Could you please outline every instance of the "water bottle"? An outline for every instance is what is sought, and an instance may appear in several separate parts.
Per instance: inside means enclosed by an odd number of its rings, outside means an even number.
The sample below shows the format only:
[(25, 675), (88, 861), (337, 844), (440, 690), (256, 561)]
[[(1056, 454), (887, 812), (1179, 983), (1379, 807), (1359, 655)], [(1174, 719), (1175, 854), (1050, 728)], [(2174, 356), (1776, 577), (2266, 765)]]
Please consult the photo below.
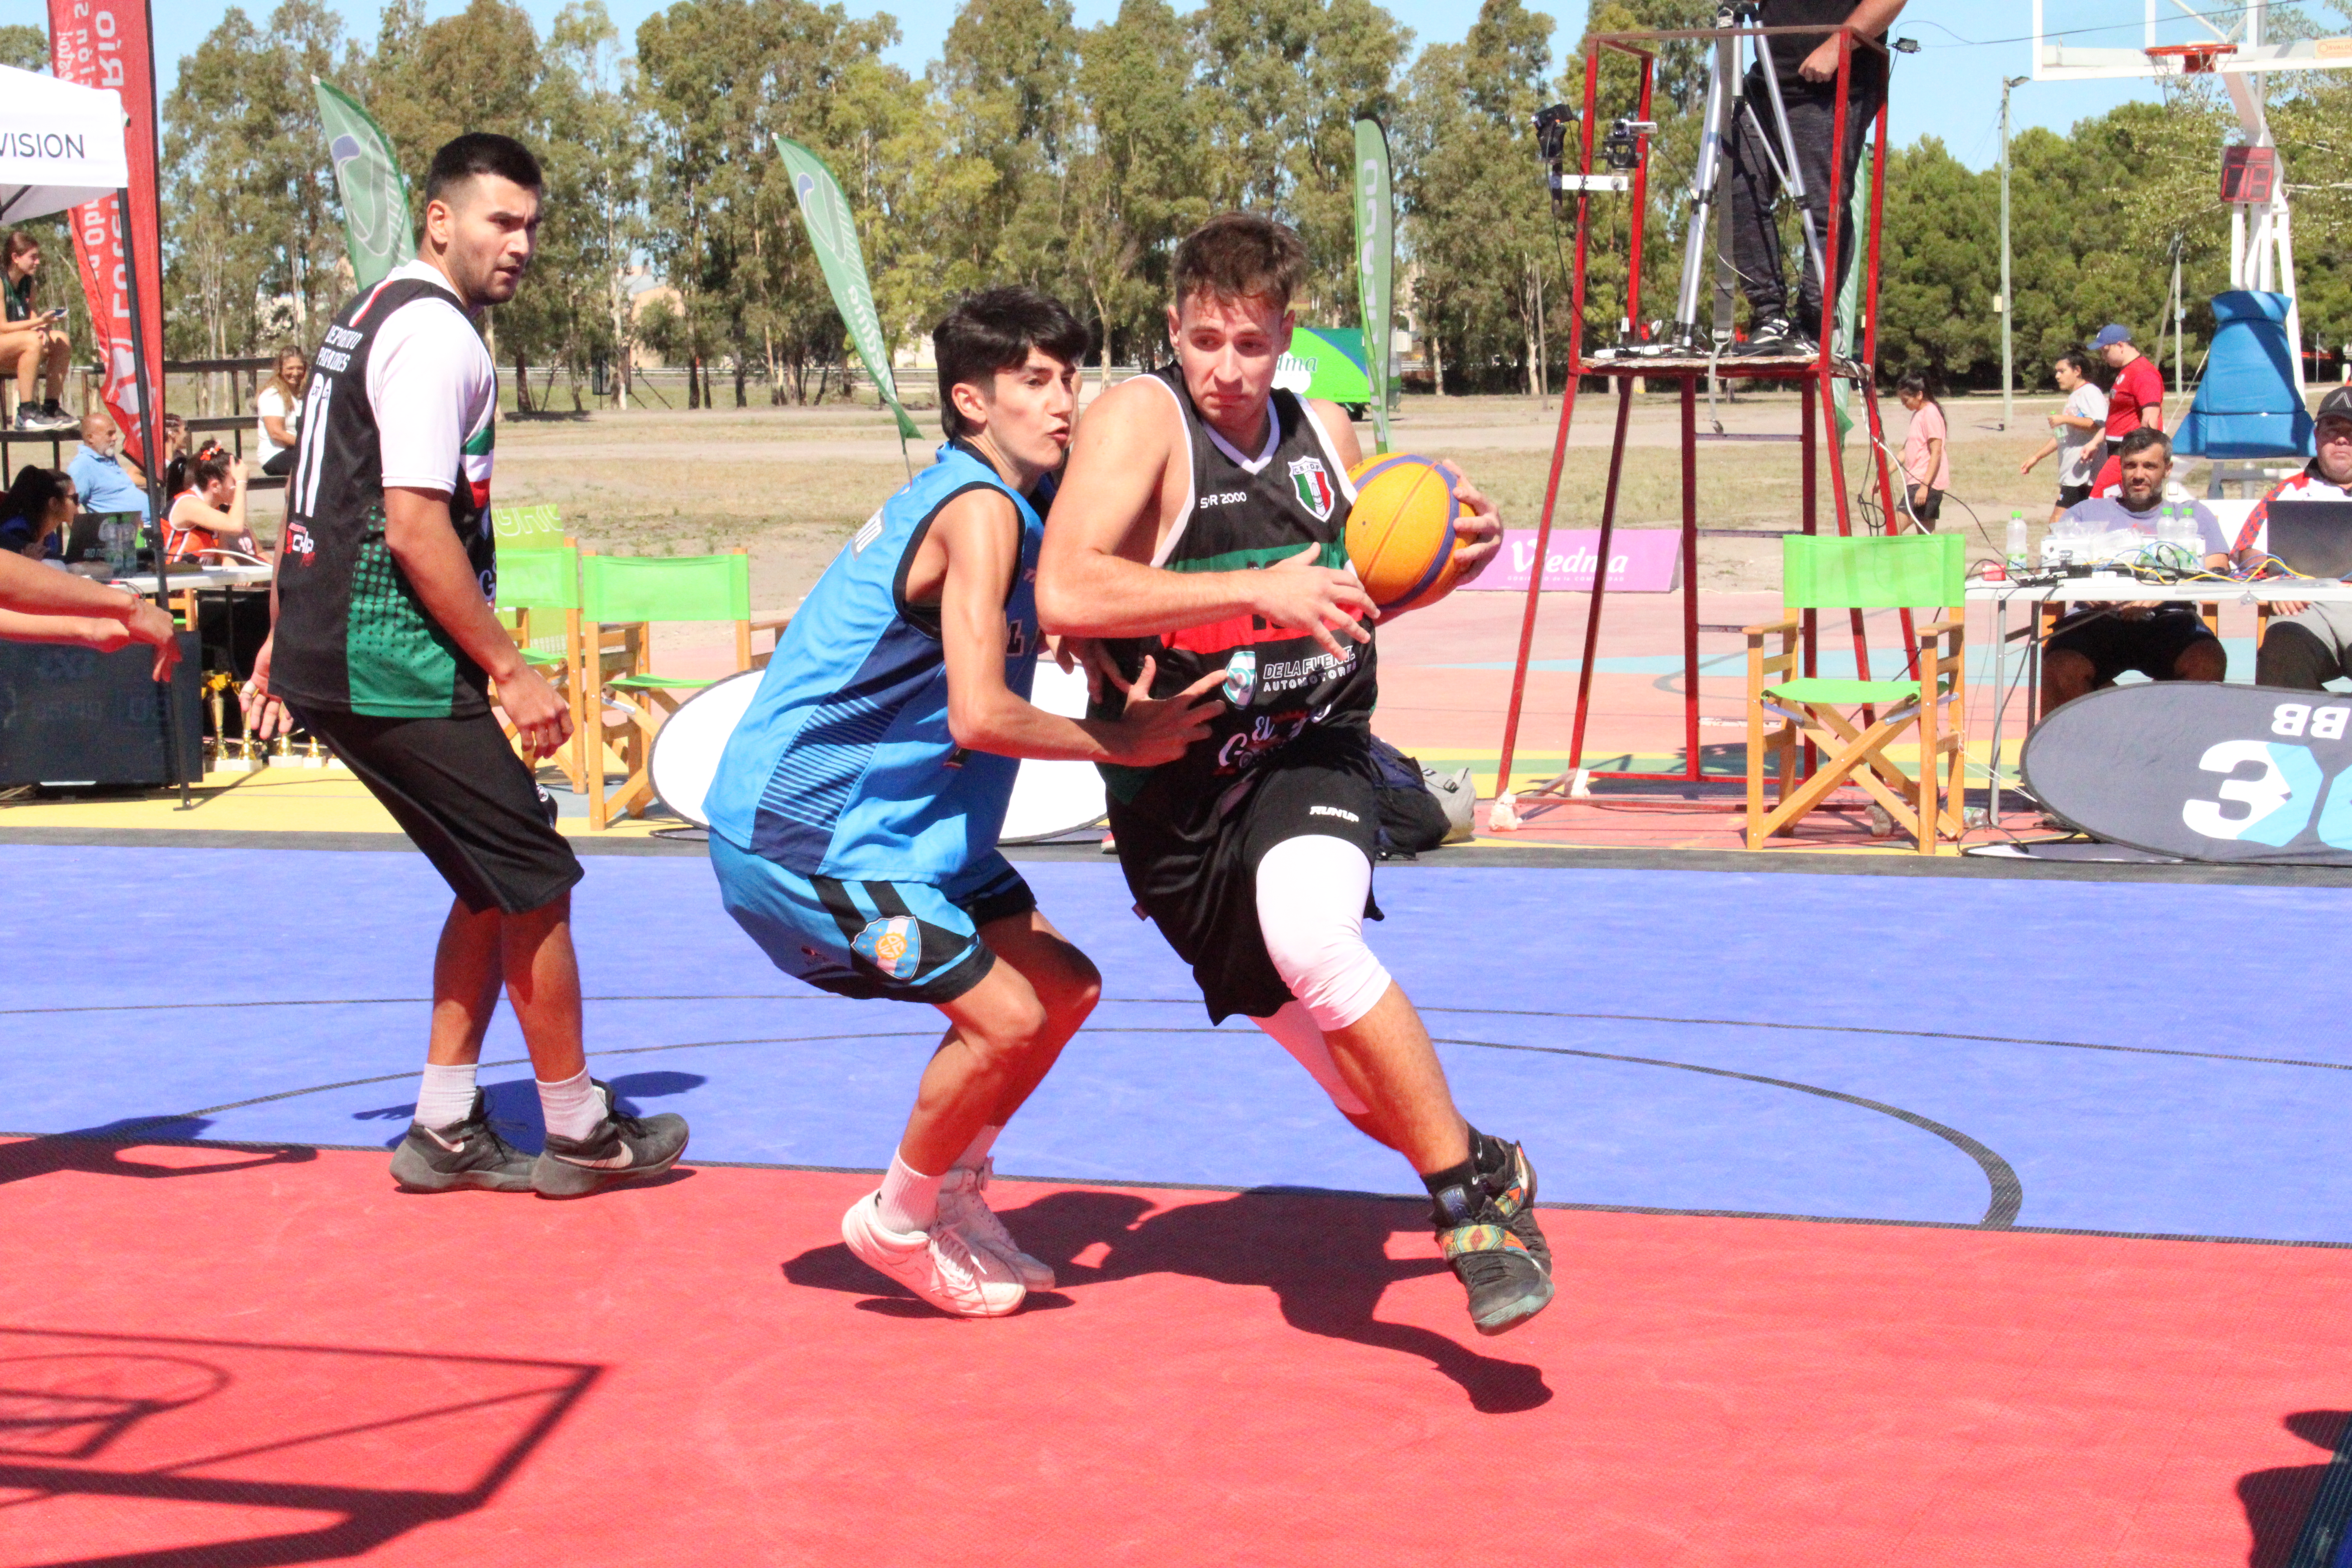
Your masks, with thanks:
[(2028, 527), (2021, 510), (2012, 510), (2006, 530), (2005, 554), (2011, 571), (2021, 571), (2028, 568)]

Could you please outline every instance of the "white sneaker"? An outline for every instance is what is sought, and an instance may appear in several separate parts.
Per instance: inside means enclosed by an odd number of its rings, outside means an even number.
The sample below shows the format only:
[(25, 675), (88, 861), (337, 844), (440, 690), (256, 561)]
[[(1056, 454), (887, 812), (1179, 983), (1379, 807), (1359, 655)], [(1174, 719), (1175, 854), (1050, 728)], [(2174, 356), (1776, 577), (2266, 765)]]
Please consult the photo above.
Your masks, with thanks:
[(1052, 1268), (1022, 1249), (983, 1197), (993, 1173), (992, 1157), (981, 1168), (955, 1167), (946, 1173), (939, 1197), (941, 1221), (955, 1229), (973, 1249), (989, 1251), (1013, 1269), (1028, 1291), (1053, 1289), (1056, 1281)]
[(974, 1247), (945, 1219), (927, 1233), (900, 1234), (887, 1229), (878, 1218), (878, 1191), (859, 1198), (843, 1216), (843, 1239), (855, 1255), (878, 1271), (908, 1287), (925, 1301), (954, 1316), (1000, 1317), (1018, 1310), (1028, 1292), (1011, 1266), (983, 1248)]

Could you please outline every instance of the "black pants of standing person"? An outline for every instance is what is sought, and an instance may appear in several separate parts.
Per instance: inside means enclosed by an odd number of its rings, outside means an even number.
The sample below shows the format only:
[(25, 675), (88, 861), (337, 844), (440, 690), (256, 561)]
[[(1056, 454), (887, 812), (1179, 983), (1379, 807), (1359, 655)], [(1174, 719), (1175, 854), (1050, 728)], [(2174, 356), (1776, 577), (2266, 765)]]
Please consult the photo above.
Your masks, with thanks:
[[(1802, 260), (1795, 309), (1790, 309), (1780, 237), (1772, 214), (1781, 184), (1759, 139), (1759, 127), (1772, 138), (1772, 154), (1781, 153), (1772, 127), (1771, 99), (1760, 71), (1750, 68), (1744, 90), (1753, 116), (1743, 106), (1727, 167), (1733, 263), (1751, 308), (1751, 325), (1780, 316), (1811, 339), (1822, 331), (1822, 290), (1809, 253)], [(1806, 187), (1802, 205), (1811, 221), (1815, 245), (1825, 241), (1832, 196), (1831, 163), (1836, 117), (1834, 93), (1793, 93), (1783, 88), (1783, 100), (1798, 166)], [(1879, 107), (1880, 94), (1856, 91), (1849, 100), (1839, 194), (1850, 203), (1865, 137)], [(1853, 256), (1857, 225), (1843, 224), (1835, 274), (1842, 281)]]

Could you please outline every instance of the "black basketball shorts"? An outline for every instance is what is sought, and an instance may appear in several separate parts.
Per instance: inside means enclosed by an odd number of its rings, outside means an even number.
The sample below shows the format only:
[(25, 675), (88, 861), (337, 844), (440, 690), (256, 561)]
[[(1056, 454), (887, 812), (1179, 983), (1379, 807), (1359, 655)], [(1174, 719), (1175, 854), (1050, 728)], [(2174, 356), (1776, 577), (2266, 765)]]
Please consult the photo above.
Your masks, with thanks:
[(2091, 659), (2098, 684), (2110, 683), (2126, 671), (2136, 671), (2158, 681), (2175, 679), (2175, 663), (2182, 651), (2201, 640), (2216, 640), (2192, 608), (2161, 609), (2142, 617), (2129, 619), (2109, 610), (2093, 609), (2077, 612), (2062, 619), (2047, 641), (2045, 652), (2073, 651)]
[(297, 721), (324, 742), (390, 814), (470, 910), (478, 914), (493, 908), (513, 915), (539, 909), (570, 889), (584, 875), (577, 856), (553, 825), (551, 803), (491, 715), (463, 719), (385, 719), (304, 707), (293, 711)]
[[(1250, 777), (1220, 792), (1184, 799), (1155, 779), (1131, 804), (1111, 798), (1109, 819), (1118, 856), (1139, 915), (1153, 920), (1176, 952), (1191, 965), (1213, 1023), (1234, 1015), (1267, 1017), (1294, 998), (1267, 953), (1256, 912), (1255, 879), (1259, 864), (1274, 847), (1291, 838), (1318, 834), (1349, 840), (1373, 861), (1379, 824), (1378, 776), (1361, 731), (1315, 733), (1292, 742), (1262, 763)], [(1381, 913), (1368, 897), (1366, 914), (1379, 920)]]

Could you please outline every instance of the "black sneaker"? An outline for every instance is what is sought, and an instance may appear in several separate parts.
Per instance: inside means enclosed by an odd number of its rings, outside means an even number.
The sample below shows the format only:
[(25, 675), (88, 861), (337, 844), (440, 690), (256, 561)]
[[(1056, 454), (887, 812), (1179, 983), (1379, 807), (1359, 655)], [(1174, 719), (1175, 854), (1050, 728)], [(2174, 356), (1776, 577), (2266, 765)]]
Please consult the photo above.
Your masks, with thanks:
[(1817, 347), (1808, 336), (1790, 323), (1785, 317), (1770, 316), (1753, 325), (1748, 339), (1732, 349), (1728, 357), (1811, 357), (1818, 353)]
[(1553, 1269), (1549, 1247), (1533, 1212), (1537, 1193), (1537, 1176), (1521, 1145), (1491, 1139), (1486, 1147), (1504, 1155), (1496, 1169), (1489, 1171), (1483, 1162), (1477, 1166), (1481, 1184), (1504, 1217), (1505, 1225), (1549, 1276)]
[(502, 1191), (530, 1191), (532, 1186), (532, 1157), (510, 1146), (488, 1121), (485, 1094), (478, 1089), (467, 1118), (437, 1130), (413, 1121), (391, 1162), (392, 1175), (405, 1189), (437, 1193), (468, 1187)]
[(1467, 1291), (1469, 1313), (1476, 1331), (1488, 1337), (1505, 1332), (1528, 1320), (1549, 1303), (1554, 1289), (1549, 1271), (1528, 1249), (1492, 1197), (1485, 1193), (1483, 1180), (1478, 1190), (1449, 1185), (1433, 1199), (1433, 1215), (1443, 1253)]
[(588, 1137), (577, 1140), (550, 1134), (531, 1173), (530, 1184), (543, 1197), (561, 1198), (584, 1195), (605, 1184), (666, 1172), (680, 1158), (688, 1142), (688, 1125), (682, 1117), (668, 1112), (641, 1119), (620, 1110), (609, 1086), (593, 1079), (592, 1086), (605, 1098), (606, 1114)]

